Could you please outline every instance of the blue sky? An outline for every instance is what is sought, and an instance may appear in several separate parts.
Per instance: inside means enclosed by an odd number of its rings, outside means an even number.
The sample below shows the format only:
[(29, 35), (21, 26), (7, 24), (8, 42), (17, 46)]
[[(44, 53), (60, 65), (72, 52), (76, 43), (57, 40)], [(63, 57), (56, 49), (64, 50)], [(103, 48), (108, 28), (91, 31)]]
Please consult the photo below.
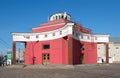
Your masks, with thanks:
[(5, 52), (5, 50), (13, 48), (12, 47), (12, 37), (11, 32), (31, 32), (31, 29), (35, 27), (37, 27), (42, 23), (44, 23), (48, 21), (48, 17), (52, 14), (56, 13), (57, 12), (66, 12), (71, 15), (73, 21), (77, 22), (81, 24), (85, 27), (89, 28), (96, 34), (110, 34), (110, 37), (120, 37), (120, 0), (0, 0), (0, 40), (0, 52)]

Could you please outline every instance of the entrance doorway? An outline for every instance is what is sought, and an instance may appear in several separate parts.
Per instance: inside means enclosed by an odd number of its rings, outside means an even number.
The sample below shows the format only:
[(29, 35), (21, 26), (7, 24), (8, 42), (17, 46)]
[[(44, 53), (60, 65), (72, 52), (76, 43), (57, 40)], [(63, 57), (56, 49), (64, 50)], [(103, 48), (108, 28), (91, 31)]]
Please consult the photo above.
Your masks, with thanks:
[(50, 54), (48, 53), (46, 53), (42, 55), (42, 60), (43, 64), (50, 64)]
[(80, 54), (80, 64), (84, 64), (84, 54)]

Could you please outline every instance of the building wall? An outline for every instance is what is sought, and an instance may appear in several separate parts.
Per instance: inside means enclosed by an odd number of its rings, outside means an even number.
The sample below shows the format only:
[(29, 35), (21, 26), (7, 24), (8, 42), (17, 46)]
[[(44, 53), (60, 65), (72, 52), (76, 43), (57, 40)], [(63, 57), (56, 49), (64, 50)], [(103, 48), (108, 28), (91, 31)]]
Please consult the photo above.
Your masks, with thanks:
[(73, 64), (80, 64), (82, 60), (80, 60), (80, 55), (82, 52), (82, 50), (80, 48), (81, 44), (79, 40), (73, 39)]
[[(63, 37), (63, 38), (52, 40), (43, 41), (39, 42), (27, 42), (25, 52), (25, 64), (33, 64), (33, 54), (36, 58), (35, 59), (35, 64), (42, 64), (42, 54), (47, 53), (51, 54), (50, 55), (50, 64), (68, 64), (68, 41), (66, 37)], [(80, 63), (89, 64), (96, 64), (97, 62), (97, 56), (96, 43), (85, 42), (81, 42), (78, 40), (73, 39), (73, 44), (72, 42), (73, 48), (72, 46), (73, 50), (72, 54), (73, 58), (73, 64), (82, 64)], [(44, 50), (42, 45), (44, 44), (50, 44), (50, 49), (46, 50)], [(84, 49), (81, 49), (82, 44), (84, 44), (83, 47), (84, 45)], [(81, 59), (81, 55), (83, 55), (83, 60)], [(33, 53), (34, 51), (34, 55)]]
[(111, 61), (111, 63), (120, 63), (120, 44), (118, 44), (110, 43), (109, 46), (109, 57)]
[[(51, 54), (50, 55), (50, 64), (68, 64), (68, 44), (67, 40), (63, 38), (59, 38), (59, 39), (50, 40), (46, 41), (36, 42), (27, 42), (26, 47), (25, 57), (26, 61), (25, 59), (25, 64), (32, 64), (33, 62), (32, 58), (34, 54), (35, 58), (36, 57), (34, 62), (36, 63), (34, 64), (42, 64), (42, 54), (47, 53)], [(43, 44), (50, 44), (50, 49), (46, 50), (43, 49)]]
[(96, 43), (86, 42), (81, 41), (74, 39), (73, 40), (73, 64), (82, 64), (80, 63), (89, 64), (96, 64), (97, 62), (97, 44)]
[(102, 63), (102, 59), (104, 63), (106, 60), (106, 45), (104, 44), (97, 44), (97, 52), (98, 56), (97, 61), (98, 63)]
[[(108, 47), (109, 51), (108, 49), (109, 53), (109, 63), (120, 63), (120, 44), (109, 43), (109, 49)], [(102, 63), (102, 59), (103, 59), (105, 63), (106, 59), (106, 45), (104, 44), (97, 44), (97, 49), (98, 59), (98, 63)]]
[(96, 64), (97, 62), (97, 44), (93, 42), (84, 42), (84, 63), (87, 64)]

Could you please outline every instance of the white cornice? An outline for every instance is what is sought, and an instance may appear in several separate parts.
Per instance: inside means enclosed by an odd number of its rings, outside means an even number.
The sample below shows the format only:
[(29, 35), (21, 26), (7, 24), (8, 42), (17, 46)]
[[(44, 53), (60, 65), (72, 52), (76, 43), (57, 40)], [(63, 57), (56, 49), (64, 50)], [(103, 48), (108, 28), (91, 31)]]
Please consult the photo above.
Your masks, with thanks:
[[(109, 42), (109, 37), (110, 35), (106, 34), (108, 35), (100, 35), (96, 34), (98, 35), (94, 34), (96, 35), (92, 34), (88, 34), (80, 32), (74, 29), (73, 30), (74, 34), (73, 37), (74, 39), (87, 42)], [(77, 33), (77, 37), (76, 35)]]
[[(109, 35), (98, 35), (94, 34), (96, 35), (92, 34), (88, 34), (84, 33), (78, 31), (73, 28), (74, 24), (75, 23), (65, 23), (67, 24), (62, 27), (55, 30), (48, 31), (44, 32), (34, 33), (12, 33), (13, 39), (13, 41), (39, 41), (37, 40), (42, 41), (47, 40), (51, 40), (64, 37), (65, 36), (69, 34), (72, 34), (74, 39), (81, 41), (88, 42), (109, 42)], [(62, 34), (60, 34), (60, 31), (62, 31)], [(53, 33), (55, 33), (55, 36), (53, 36)], [(47, 37), (44, 36), (47, 34)], [(73, 34), (74, 31), (74, 36)], [(76, 34), (77, 32), (77, 36)]]
[[(13, 39), (13, 41), (39, 41), (37, 40), (41, 41), (46, 40), (50, 40), (60, 38), (65, 36), (69, 34), (72, 34), (72, 28), (74, 27), (71, 27), (75, 24), (71, 23), (67, 23), (65, 26), (55, 30), (45, 32), (33, 33), (12, 33)], [(62, 31), (62, 33), (60, 36), (60, 31)], [(40, 37), (38, 38), (36, 38), (36, 35)], [(55, 36), (53, 36), (53, 33), (55, 33)], [(47, 37), (45, 37), (45, 34), (47, 34)], [(29, 37), (29, 38), (28, 39), (28, 37)]]

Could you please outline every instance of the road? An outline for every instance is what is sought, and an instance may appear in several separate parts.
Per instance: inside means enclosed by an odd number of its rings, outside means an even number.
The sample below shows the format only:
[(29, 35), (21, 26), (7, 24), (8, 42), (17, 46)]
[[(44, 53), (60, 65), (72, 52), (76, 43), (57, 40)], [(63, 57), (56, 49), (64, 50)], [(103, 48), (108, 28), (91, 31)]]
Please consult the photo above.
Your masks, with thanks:
[(97, 65), (73, 65), (75, 66), (71, 65), (67, 65), (69, 66), (63, 65), (58, 66), (54, 65), (50, 65), (49, 67), (49, 65), (45, 66), (42, 65), (38, 66), (40, 65), (22, 66), (17, 65), (13, 66), (10, 66), (0, 67), (0, 78), (120, 78), (120, 64), (101, 64)]

